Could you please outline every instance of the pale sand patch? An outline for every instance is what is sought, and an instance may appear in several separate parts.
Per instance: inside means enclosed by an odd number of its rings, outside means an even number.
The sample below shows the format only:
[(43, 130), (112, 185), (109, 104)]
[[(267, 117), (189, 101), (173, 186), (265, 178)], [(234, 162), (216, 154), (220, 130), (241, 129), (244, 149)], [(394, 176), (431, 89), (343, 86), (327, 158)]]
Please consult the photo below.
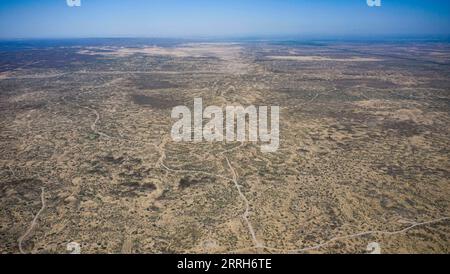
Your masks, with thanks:
[(430, 52), (429, 55), (434, 56), (448, 56), (448, 53), (446, 52), (440, 52), (434, 51), (436, 52)]
[(379, 114), (386, 115), (390, 117), (392, 119), (400, 121), (408, 121), (408, 120), (412, 121), (417, 124), (430, 125), (434, 124), (433, 123), (433, 116), (430, 114), (426, 114), (421, 110), (416, 108), (413, 108), (409, 109), (401, 109), (391, 112), (385, 113), (387, 112), (379, 112)]
[(412, 108), (408, 109), (401, 109), (390, 111), (375, 111), (374, 114), (379, 115), (391, 120), (402, 121), (411, 121), (417, 124), (423, 125), (427, 125), (429, 126), (434, 124), (439, 121), (439, 117), (442, 117), (443, 113), (439, 112), (425, 112), (420, 109), (416, 108)]
[(411, 103), (407, 106), (404, 105), (404, 103), (384, 100), (371, 99), (373, 100), (367, 100), (359, 101), (354, 103), (356, 106), (372, 110), (374, 114), (385, 119), (397, 121), (411, 121), (417, 124), (426, 125), (432, 125), (437, 122), (439, 122), (439, 117), (443, 117), (444, 113), (440, 112), (424, 112), (417, 103)]
[(277, 60), (298, 61), (327, 61), (348, 62), (370, 62), (381, 61), (384, 59), (372, 58), (361, 57), (341, 58), (336, 58), (320, 56), (268, 56), (266, 57), (273, 60)]
[(10, 77), (11, 73), (7, 71), (5, 72), (1, 72), (0, 75), (0, 80), (6, 79)]
[(376, 108), (383, 109), (391, 107), (394, 107), (398, 105), (398, 103), (393, 103), (389, 101), (385, 100), (372, 99), (370, 100), (365, 100), (354, 102), (354, 104), (360, 107), (367, 108)]
[(416, 147), (424, 149), (428, 149), (432, 147), (430, 140), (423, 136), (419, 135), (414, 135), (416, 136), (409, 137), (408, 140), (411, 145)]
[(235, 44), (206, 43), (192, 44), (185, 44), (178, 47), (160, 47), (156, 46), (135, 48), (100, 47), (87, 49), (78, 51), (79, 54), (92, 55), (98, 55), (120, 57), (126, 57), (135, 54), (141, 54), (153, 56), (161, 55), (162, 56), (185, 57), (216, 57), (224, 59), (228, 59), (236, 56), (241, 51), (241, 47)]
[(188, 57), (201, 58), (217, 58), (227, 62), (218, 69), (220, 71), (232, 74), (242, 74), (248, 72), (249, 66), (246, 60), (242, 59), (242, 48), (240, 45), (233, 43), (189, 43), (174, 47), (161, 47), (155, 46), (135, 48), (115, 47), (93, 47), (78, 51), (79, 54), (92, 55), (96, 55), (114, 58), (117, 57), (127, 57), (136, 54), (141, 54), (149, 56), (167, 56), (177, 58), (184, 58)]
[[(398, 110), (405, 107), (403, 102), (387, 100), (377, 99), (371, 99), (367, 100), (364, 100), (353, 102), (354, 105), (361, 108), (379, 111), (393, 111)], [(408, 104), (409, 108), (415, 107), (413, 108), (419, 107), (420, 106), (416, 103), (412, 102)]]

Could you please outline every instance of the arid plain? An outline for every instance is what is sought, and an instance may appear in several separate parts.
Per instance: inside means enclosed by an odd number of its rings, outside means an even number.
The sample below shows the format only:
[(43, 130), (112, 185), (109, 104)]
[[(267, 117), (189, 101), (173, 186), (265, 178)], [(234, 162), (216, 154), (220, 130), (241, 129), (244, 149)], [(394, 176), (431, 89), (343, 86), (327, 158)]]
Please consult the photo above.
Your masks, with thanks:
[[(84, 45), (53, 45), (42, 47), (0, 48), (0, 253), (67, 253), (67, 243), (80, 243), (82, 253), (367, 253), (368, 243), (376, 242), (383, 253), (450, 253), (450, 154), (450, 45), (441, 42), (355, 43), (248, 42), (228, 43), (160, 42), (105, 41), (100, 44)], [(201, 97), (205, 105), (280, 106), (280, 148), (275, 153), (261, 153), (259, 145), (251, 142), (193, 143), (172, 141), (170, 134), (172, 124), (171, 109), (178, 105), (192, 106), (194, 97)]]

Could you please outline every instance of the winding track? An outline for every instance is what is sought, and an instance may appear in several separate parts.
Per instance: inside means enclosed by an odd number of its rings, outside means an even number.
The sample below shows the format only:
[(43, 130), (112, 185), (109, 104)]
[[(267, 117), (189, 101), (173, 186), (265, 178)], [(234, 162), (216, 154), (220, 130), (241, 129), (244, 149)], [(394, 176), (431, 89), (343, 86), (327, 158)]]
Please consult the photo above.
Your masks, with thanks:
[(22, 243), (31, 232), (34, 228), (36, 224), (38, 218), (41, 213), (42, 213), (46, 206), (45, 201), (45, 190), (43, 186), (41, 189), (41, 200), (42, 206), (33, 219), (29, 227), (26, 231), (18, 240), (19, 247), (20, 253), (25, 254), (25, 253), (22, 248)]
[[(398, 234), (404, 233), (416, 227), (442, 222), (450, 219), (450, 217), (440, 217), (442, 218), (434, 219), (429, 221), (417, 223), (418, 222), (413, 222), (413, 224), (403, 229), (392, 231), (380, 231), (378, 230), (362, 232), (344, 236), (333, 237), (325, 242), (314, 246), (291, 250), (270, 247), (264, 246), (259, 247), (271, 251), (289, 253), (300, 253), (319, 249), (337, 241), (342, 240), (360, 237), (369, 235), (378, 234), (386, 235), (390, 236)], [(237, 253), (253, 249), (253, 247), (244, 248), (232, 251), (229, 253)]]
[(95, 121), (91, 124), (91, 130), (93, 131), (100, 136), (110, 139), (112, 139), (112, 137), (102, 132), (97, 130), (96, 125), (100, 120), (100, 116), (98, 112), (94, 109), (89, 107), (83, 107), (86, 109), (93, 111), (96, 116), (96, 117)]
[(237, 174), (230, 162), (227, 156), (225, 156), (225, 158), (233, 176), (233, 182), (242, 200), (244, 201), (246, 209), (242, 216), (242, 217), (246, 223), (251, 236), (253, 241), (256, 248), (262, 247), (263, 246), (257, 239), (254, 230), (253, 226), (249, 220), (248, 217), (250, 213), (250, 204), (248, 200), (244, 194), (242, 192), (240, 188), (241, 188), (237, 181)]

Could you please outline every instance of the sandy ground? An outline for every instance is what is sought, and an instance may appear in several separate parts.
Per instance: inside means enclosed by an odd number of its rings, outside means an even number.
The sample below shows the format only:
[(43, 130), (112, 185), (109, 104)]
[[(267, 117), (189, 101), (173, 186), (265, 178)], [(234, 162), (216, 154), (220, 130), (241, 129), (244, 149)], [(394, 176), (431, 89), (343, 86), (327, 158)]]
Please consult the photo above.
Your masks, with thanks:
[[(449, 113), (448, 104), (450, 83), (447, 66), (436, 61), (445, 62), (450, 54), (449, 47), (436, 46), (436, 56), (433, 45), (408, 47), (390, 45), (389, 56), (381, 45), (339, 46), (285, 46), (266, 44), (210, 44), (200, 43), (171, 46), (127, 47), (91, 47), (71, 49), (53, 49), (41, 62), (2, 73), (0, 80), (0, 139), (2, 144), (0, 182), (0, 251), (4, 253), (20, 253), (19, 243), (24, 253), (67, 253), (67, 243), (78, 242), (82, 253), (367, 253), (369, 243), (376, 242), (382, 253), (449, 253), (449, 203)], [(192, 107), (194, 97), (202, 97), (205, 105), (278, 105), (281, 109), (281, 147), (276, 153), (261, 153), (259, 143), (176, 143), (170, 137), (172, 106), (180, 104)]]

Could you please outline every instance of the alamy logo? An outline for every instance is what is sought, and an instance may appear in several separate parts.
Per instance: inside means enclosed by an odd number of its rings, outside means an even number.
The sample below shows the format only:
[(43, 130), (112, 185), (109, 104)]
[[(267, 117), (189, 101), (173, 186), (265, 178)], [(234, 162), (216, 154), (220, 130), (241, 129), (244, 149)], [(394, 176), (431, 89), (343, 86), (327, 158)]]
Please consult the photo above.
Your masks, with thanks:
[[(258, 108), (252, 105), (245, 108), (241, 106), (225, 106), (225, 122), (224, 119), (224, 112), (222, 108), (217, 106), (208, 106), (203, 111), (203, 103), (201, 98), (194, 98), (194, 113), (192, 118), (191, 110), (185, 106), (178, 106), (172, 109), (171, 119), (180, 119), (173, 124), (171, 132), (172, 139), (177, 142), (199, 142), (204, 141), (215, 142), (221, 142), (225, 140), (228, 142), (243, 142), (247, 140), (246, 133), (248, 130), (248, 141), (256, 143), (261, 141), (261, 152), (276, 152), (279, 146), (279, 106), (270, 106), (270, 119), (268, 118), (268, 106), (259, 106)], [(208, 122), (204, 125), (204, 119)]]
[(81, 0), (66, 0), (67, 5), (70, 7), (80, 7), (81, 5)]
[(381, 0), (367, 0), (367, 5), (370, 7), (380, 7), (381, 5)]

